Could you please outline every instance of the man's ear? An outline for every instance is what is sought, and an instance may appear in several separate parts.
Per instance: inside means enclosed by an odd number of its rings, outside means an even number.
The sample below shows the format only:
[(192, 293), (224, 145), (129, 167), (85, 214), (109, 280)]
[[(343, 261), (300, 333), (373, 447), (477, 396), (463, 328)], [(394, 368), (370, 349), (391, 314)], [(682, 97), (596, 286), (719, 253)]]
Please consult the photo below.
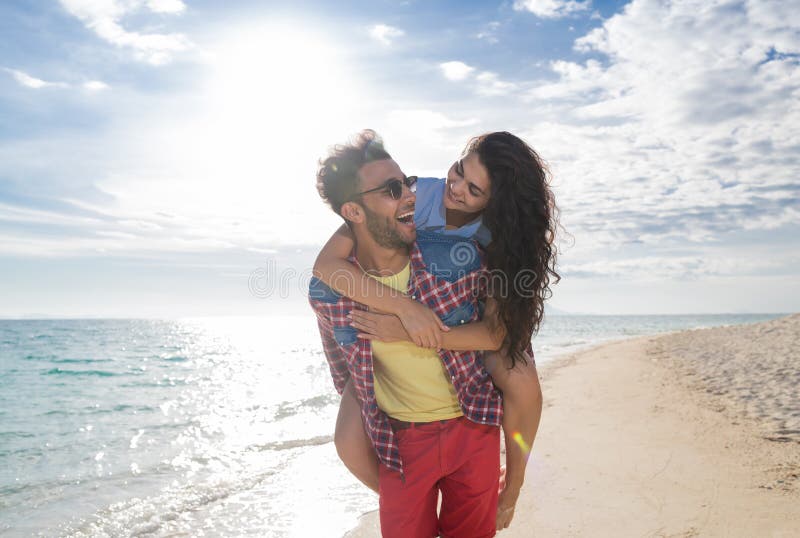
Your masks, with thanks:
[(341, 207), (341, 216), (345, 219), (351, 222), (356, 223), (360, 223), (364, 221), (365, 215), (362, 207), (358, 204), (354, 202), (345, 202)]

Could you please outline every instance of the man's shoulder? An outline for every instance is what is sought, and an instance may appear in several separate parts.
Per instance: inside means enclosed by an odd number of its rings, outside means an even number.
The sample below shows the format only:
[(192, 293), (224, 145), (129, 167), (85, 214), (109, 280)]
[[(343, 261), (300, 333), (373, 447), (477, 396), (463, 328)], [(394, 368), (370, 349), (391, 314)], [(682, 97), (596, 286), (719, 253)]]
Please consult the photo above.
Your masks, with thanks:
[(462, 276), (483, 269), (483, 259), (475, 241), (455, 236), (444, 235), (423, 230), (417, 230), (417, 246), (424, 262), (430, 272), (448, 280), (456, 280)]

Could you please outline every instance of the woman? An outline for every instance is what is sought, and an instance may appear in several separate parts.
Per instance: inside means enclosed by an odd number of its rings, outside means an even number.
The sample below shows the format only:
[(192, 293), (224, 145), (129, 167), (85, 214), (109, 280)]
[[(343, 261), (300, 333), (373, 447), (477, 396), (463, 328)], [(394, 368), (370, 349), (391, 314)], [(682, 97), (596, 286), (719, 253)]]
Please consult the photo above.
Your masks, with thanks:
[[(462, 157), (452, 165), (445, 181), (424, 177), (418, 181), (414, 218), (417, 228), (476, 240), (485, 247), (487, 267), (491, 276), (483, 321), (450, 329), (428, 308), (409, 297), (395, 294), (346, 260), (355, 245), (347, 227), (343, 226), (326, 244), (315, 263), (315, 275), (337, 291), (386, 314), (362, 311), (352, 311), (352, 325), (360, 331), (360, 337), (386, 341), (409, 340), (423, 347), (452, 348), (456, 331), (460, 348), (489, 350), (484, 360), (496, 386), (504, 393), (503, 427), (506, 443), (506, 476), (498, 503), (497, 529), (507, 528), (523, 481), (527, 458), (537, 430), (541, 411), (541, 394), (530, 343), (543, 318), (544, 302), (550, 295), (550, 278), (560, 279), (555, 270), (556, 256), (554, 237), (557, 224), (557, 211), (546, 170), (539, 156), (524, 141), (507, 132), (495, 132), (472, 139), (467, 145)], [(341, 459), (354, 475), (374, 491), (378, 489), (378, 462), (361, 422), (359, 406), (349, 385), (343, 396), (337, 421), (335, 441)], [(360, 286), (341, 286), (346, 281), (367, 284)]]

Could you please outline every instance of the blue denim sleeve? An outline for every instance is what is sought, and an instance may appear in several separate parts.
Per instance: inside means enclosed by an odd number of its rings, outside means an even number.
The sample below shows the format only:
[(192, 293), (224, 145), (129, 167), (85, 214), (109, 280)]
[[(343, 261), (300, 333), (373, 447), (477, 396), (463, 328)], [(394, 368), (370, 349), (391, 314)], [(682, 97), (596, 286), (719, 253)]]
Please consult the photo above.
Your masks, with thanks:
[(444, 190), (444, 179), (426, 177), (424, 178), (418, 178), (417, 183), (415, 213), (415, 224), (418, 229), (423, 229), (435, 226), (443, 226), (444, 224), (438, 210), (442, 204), (442, 198)]

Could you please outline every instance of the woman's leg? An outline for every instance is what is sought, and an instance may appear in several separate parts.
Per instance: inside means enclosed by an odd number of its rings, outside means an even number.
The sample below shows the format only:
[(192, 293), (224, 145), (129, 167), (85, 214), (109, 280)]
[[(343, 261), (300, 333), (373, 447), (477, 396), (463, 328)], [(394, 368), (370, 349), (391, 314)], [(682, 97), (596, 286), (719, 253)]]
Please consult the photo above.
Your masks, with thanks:
[(334, 440), (339, 457), (352, 474), (368, 487), (377, 493), (379, 470), (377, 456), (364, 428), (361, 417), (360, 406), (350, 380), (347, 384), (343, 393), (337, 418)]
[(518, 361), (513, 369), (509, 369), (510, 359), (499, 352), (485, 354), (485, 364), (495, 384), (503, 393), (504, 414), (502, 423), (506, 448), (506, 463), (505, 486), (501, 492), (498, 502), (497, 529), (501, 530), (508, 527), (514, 514), (514, 508), (524, 479), (526, 466), (538, 428), (542, 409), (542, 394), (535, 365), (529, 356), (525, 365)]

